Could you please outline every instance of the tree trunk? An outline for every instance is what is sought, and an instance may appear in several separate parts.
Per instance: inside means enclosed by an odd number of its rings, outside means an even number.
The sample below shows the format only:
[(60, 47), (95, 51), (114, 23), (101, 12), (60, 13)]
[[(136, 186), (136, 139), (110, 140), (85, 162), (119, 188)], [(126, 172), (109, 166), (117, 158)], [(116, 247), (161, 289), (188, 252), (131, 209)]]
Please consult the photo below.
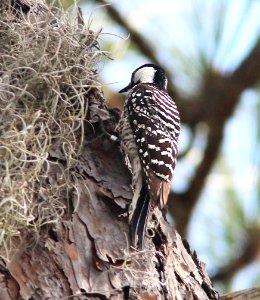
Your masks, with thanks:
[[(101, 135), (98, 125), (100, 119), (104, 121), (107, 129), (112, 132), (119, 114), (114, 111), (107, 110), (100, 89), (94, 86), (89, 86), (85, 88), (84, 101), (89, 105), (84, 126), (84, 141), (73, 165), (69, 166), (64, 148), (56, 136), (48, 150), (48, 168), (43, 166), (46, 170), (47, 178), (35, 180), (36, 189), (32, 201), (37, 202), (42, 190), (47, 194), (58, 181), (60, 186), (71, 184), (68, 194), (60, 192), (60, 202), (65, 208), (65, 214), (54, 222), (42, 222), (36, 240), (32, 229), (19, 228), (19, 234), (14, 236), (11, 242), (12, 248), (7, 257), (3, 253), (1, 244), (2, 261), (0, 272), (0, 300), (19, 299), (167, 299), (218, 299), (218, 294), (214, 289), (202, 263), (198, 259), (195, 252), (191, 252), (187, 241), (183, 240), (168, 222), (160, 211), (156, 210), (150, 218), (148, 226), (148, 234), (145, 238), (145, 248), (142, 252), (129, 248), (128, 236), (127, 209), (132, 197), (131, 186), (131, 176), (125, 165), (119, 148)], [(15, 9), (8, 12), (16, 18), (10, 16), (11, 26), (21, 26), (25, 23), (43, 19), (48, 8), (42, 3), (35, 5), (35, 1), (16, 0), (10, 2)], [(80, 144), (82, 128), (74, 131), (76, 139)], [(1, 43), (4, 49), (10, 41), (1, 37)], [(56, 27), (63, 26), (62, 21), (57, 18)], [(43, 25), (39, 22), (39, 38)], [(38, 94), (39, 82), (34, 92)], [(42, 179), (40, 189), (36, 187)], [(60, 85), (64, 84), (60, 75)], [(31, 228), (32, 222), (28, 222), (28, 227)], [(36, 216), (42, 212), (33, 212)]]

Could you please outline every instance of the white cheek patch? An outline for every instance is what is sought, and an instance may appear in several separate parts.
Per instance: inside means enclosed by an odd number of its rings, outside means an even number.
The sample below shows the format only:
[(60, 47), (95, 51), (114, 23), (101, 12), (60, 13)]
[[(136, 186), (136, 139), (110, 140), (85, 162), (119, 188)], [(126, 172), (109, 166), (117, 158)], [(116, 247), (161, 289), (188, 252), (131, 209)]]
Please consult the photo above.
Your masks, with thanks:
[(154, 68), (150, 67), (146, 67), (139, 69), (134, 75), (134, 82), (137, 83), (138, 81), (142, 83), (153, 83), (154, 75), (156, 71)]

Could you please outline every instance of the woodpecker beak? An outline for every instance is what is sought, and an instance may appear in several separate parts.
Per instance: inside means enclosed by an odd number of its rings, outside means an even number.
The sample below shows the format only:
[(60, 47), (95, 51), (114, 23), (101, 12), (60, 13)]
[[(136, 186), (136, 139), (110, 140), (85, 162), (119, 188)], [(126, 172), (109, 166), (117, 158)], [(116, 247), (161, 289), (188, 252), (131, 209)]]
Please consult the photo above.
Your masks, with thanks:
[(131, 89), (133, 86), (131, 82), (130, 81), (129, 85), (119, 91), (119, 93), (124, 93)]

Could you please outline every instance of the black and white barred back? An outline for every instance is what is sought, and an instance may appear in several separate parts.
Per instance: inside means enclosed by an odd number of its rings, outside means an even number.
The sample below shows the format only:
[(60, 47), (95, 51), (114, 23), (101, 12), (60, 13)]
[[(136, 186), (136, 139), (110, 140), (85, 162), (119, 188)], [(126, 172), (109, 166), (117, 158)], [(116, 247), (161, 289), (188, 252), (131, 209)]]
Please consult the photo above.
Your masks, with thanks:
[(146, 226), (147, 218), (151, 207), (159, 206), (161, 208), (166, 204), (178, 152), (178, 145), (177, 143), (180, 131), (180, 122), (179, 113), (173, 100), (166, 91), (167, 80), (163, 70), (159, 67), (151, 64), (147, 64), (137, 69), (132, 76), (131, 82), (122, 92), (130, 90), (129, 94), (125, 103), (123, 115), (120, 120), (118, 129), (121, 139), (121, 145), (124, 153), (128, 161), (128, 165), (133, 174), (133, 183), (132, 183), (134, 194), (129, 213), (129, 220), (132, 227), (131, 231), (132, 239), (135, 246), (138, 242), (142, 247), (144, 231)]
[(156, 88), (155, 86), (148, 84), (137, 84), (132, 90), (127, 100), (126, 106), (128, 111), (130, 125), (132, 129), (137, 147), (139, 152), (139, 156), (144, 169), (145, 174), (148, 175), (149, 170), (153, 171), (155, 175), (165, 181), (170, 182), (173, 176), (173, 171), (175, 167), (178, 150), (178, 146), (177, 142), (180, 130), (180, 122), (178, 110), (172, 98), (165, 92)]

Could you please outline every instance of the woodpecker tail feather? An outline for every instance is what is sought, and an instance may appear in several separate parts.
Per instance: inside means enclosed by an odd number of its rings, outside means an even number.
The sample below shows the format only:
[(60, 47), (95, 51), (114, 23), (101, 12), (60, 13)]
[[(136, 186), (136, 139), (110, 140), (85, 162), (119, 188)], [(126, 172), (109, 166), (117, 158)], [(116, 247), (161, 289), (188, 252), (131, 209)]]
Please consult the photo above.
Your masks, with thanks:
[(153, 209), (158, 206), (159, 206), (160, 210), (164, 208), (167, 202), (169, 193), (170, 192), (171, 182), (165, 181), (160, 178), (154, 174), (150, 169), (145, 179), (149, 188), (149, 192), (151, 200), (151, 205), (152, 209)]
[(171, 183), (169, 182), (161, 182), (160, 194), (159, 203), (159, 208), (162, 209), (166, 206), (168, 200), (169, 192), (170, 194)]
[(135, 209), (133, 213), (133, 215), (130, 221), (130, 236), (131, 242), (134, 247), (142, 250), (143, 248), (143, 242), (146, 229), (147, 221), (149, 214), (151, 201), (150, 200), (150, 196), (145, 185), (143, 184)]

